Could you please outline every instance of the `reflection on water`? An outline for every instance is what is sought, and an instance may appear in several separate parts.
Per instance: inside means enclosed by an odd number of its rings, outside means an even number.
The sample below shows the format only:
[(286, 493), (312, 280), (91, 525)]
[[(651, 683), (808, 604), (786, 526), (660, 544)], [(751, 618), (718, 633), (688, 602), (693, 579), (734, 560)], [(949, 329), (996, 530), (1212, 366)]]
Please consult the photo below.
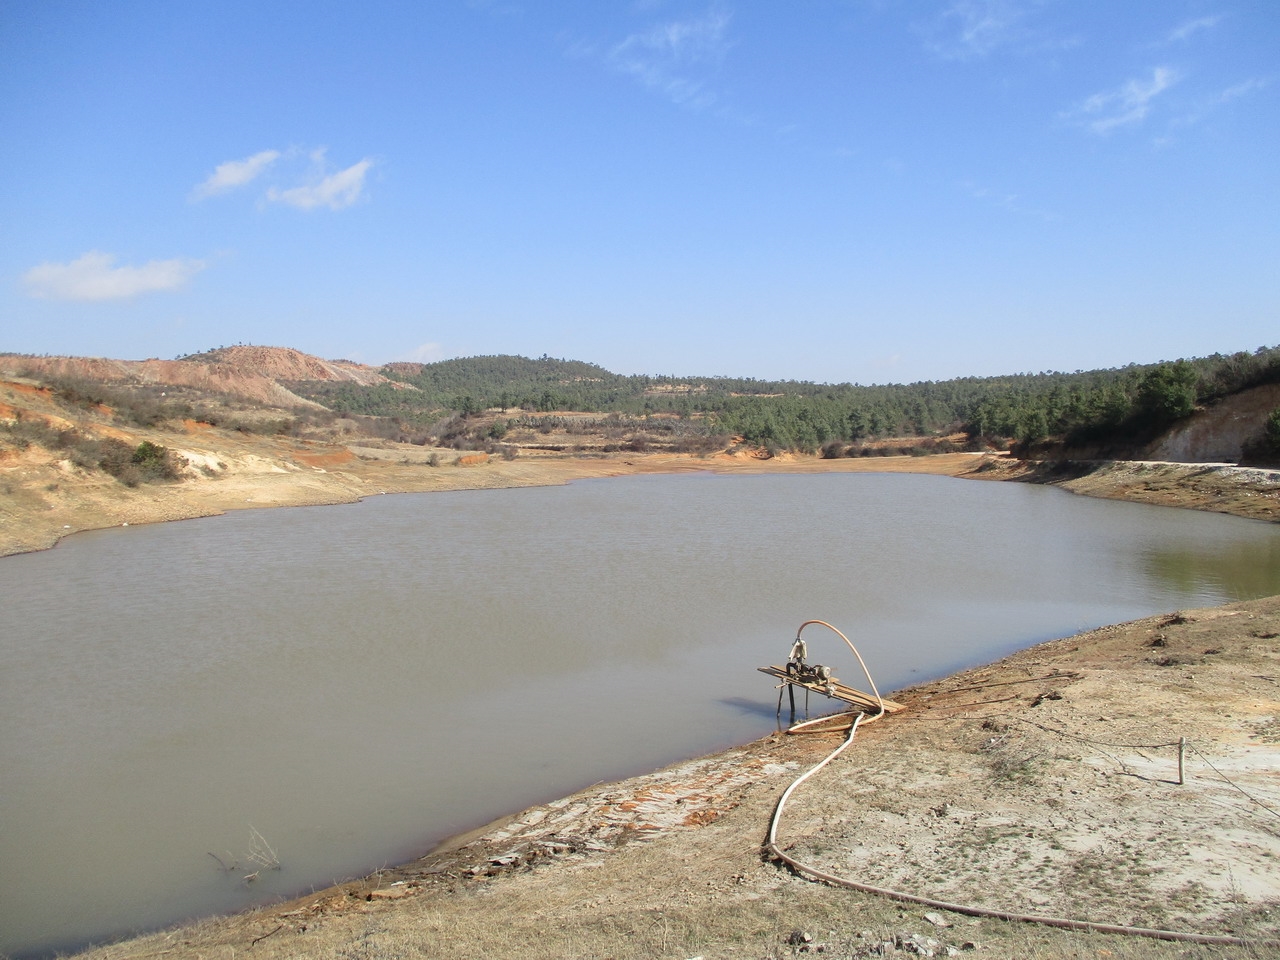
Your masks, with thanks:
[(1239, 599), (1280, 594), (1280, 540), (1265, 540), (1255, 542), (1158, 548), (1150, 551), (1143, 559), (1144, 568), (1153, 579), (1165, 584), (1173, 591), (1191, 594), (1211, 584), (1225, 596)]
[[(416, 855), (447, 835), (600, 780), (617, 778), (766, 734), (773, 728), (776, 692), (754, 667), (783, 660), (800, 622), (820, 617), (850, 633), (885, 692), (1052, 636), (1157, 612), (1280, 592), (1280, 544), (1273, 526), (1218, 516), (1080, 498), (1040, 487), (911, 476), (842, 475), (809, 477), (641, 477), (576, 483), (566, 487), (379, 497), (357, 505), (267, 511), (80, 535), (47, 552), (0, 560), (5, 629), (0, 637), (0, 823), (0, 953), (59, 948), (304, 890)], [(283, 867), (244, 884), (251, 826), (276, 847)], [(858, 674), (839, 642), (811, 644), (811, 656), (851, 678)]]

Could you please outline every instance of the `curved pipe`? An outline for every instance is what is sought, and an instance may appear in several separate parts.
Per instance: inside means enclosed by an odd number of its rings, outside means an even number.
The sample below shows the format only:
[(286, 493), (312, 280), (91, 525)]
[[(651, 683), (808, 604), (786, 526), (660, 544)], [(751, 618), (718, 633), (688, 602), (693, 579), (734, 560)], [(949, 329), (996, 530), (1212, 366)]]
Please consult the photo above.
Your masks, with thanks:
[[(885, 715), (884, 701), (861, 655), (855, 646), (843, 632), (828, 622), (815, 619), (803, 622), (797, 631), (793, 652), (798, 648), (804, 650), (805, 646), (801, 636), (805, 628), (811, 625), (818, 625), (828, 628), (839, 636), (854, 654), (879, 705), (879, 710), (874, 716), (867, 716), (861, 712), (857, 712), (850, 733), (850, 741), (859, 721), (873, 722)], [(803, 731), (807, 727), (827, 722), (844, 715), (854, 715), (855, 711), (850, 710), (844, 712), (804, 721), (789, 727), (786, 732), (791, 734)]]

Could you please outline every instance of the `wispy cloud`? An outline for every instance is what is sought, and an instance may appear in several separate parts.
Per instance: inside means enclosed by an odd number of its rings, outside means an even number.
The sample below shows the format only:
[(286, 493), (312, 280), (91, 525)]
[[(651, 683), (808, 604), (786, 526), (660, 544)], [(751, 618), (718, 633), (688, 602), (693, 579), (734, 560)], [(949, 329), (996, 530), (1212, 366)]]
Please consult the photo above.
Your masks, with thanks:
[(904, 359), (902, 353), (892, 353), (894, 354), (883, 355), (872, 359), (871, 364), (875, 369), (886, 370), (890, 370), (895, 369), (901, 366)]
[(401, 359), (406, 361), (422, 363), (432, 363), (444, 359), (446, 354), (442, 345), (436, 342), (426, 342), (409, 351)]
[(1106, 134), (1119, 127), (1140, 123), (1148, 114), (1152, 101), (1175, 84), (1180, 78), (1172, 68), (1162, 66), (1154, 68), (1149, 79), (1141, 78), (1128, 80), (1117, 89), (1092, 95), (1076, 107), (1062, 115), (1065, 120), (1079, 123), (1098, 134)]
[(228, 161), (218, 165), (210, 176), (193, 190), (193, 199), (197, 200), (226, 192), (250, 183), (269, 168), (282, 154), (276, 150), (265, 150), (244, 159)]
[(1170, 43), (1185, 41), (1193, 35), (1201, 31), (1213, 28), (1223, 19), (1221, 15), (1211, 15), (1190, 20), (1181, 24), (1170, 32), (1165, 41)]
[(325, 149), (319, 149), (312, 154), (315, 170), (309, 183), (288, 189), (270, 188), (267, 193), (267, 201), (281, 203), (303, 210), (310, 210), (320, 207), (327, 207), (332, 210), (339, 210), (350, 206), (360, 199), (364, 191), (366, 175), (375, 161), (366, 158), (343, 170), (330, 174), (326, 173)]
[(29, 296), (41, 299), (84, 301), (100, 301), (132, 298), (140, 294), (178, 289), (207, 266), (206, 261), (190, 259), (154, 260), (140, 266), (114, 266), (115, 256), (94, 250), (68, 263), (42, 263), (28, 270), (22, 278)]
[(193, 189), (191, 199), (197, 201), (248, 185), (271, 170), (270, 184), (261, 196), (268, 202), (284, 204), (302, 210), (310, 210), (320, 207), (338, 210), (348, 207), (360, 200), (364, 192), (366, 175), (375, 162), (370, 158), (366, 158), (343, 170), (330, 173), (326, 159), (326, 147), (310, 151), (311, 170), (305, 173), (304, 152), (296, 146), (284, 151), (272, 149), (262, 151), (244, 159), (228, 161), (218, 165), (208, 178)]
[(1079, 45), (1080, 39), (1076, 34), (1064, 33), (1045, 22), (1041, 14), (1050, 4), (1045, 0), (950, 0), (943, 9), (931, 18), (915, 22), (913, 29), (929, 52), (941, 59), (951, 61), (977, 61), (1002, 52), (1023, 56), (1046, 57)]
[(1000, 191), (969, 181), (963, 181), (959, 186), (975, 200), (990, 204), (1008, 213), (1020, 216), (1030, 216), (1046, 222), (1054, 222), (1060, 219), (1056, 214), (1026, 204), (1018, 194)]
[(605, 56), (607, 65), (678, 104), (700, 109), (710, 106), (716, 99), (716, 94), (708, 88), (707, 75), (722, 64), (731, 45), (727, 33), (731, 17), (724, 8), (714, 7), (701, 17), (658, 24), (645, 31), (634, 33), (610, 48)]
[(1256, 91), (1264, 89), (1269, 85), (1270, 80), (1262, 78), (1255, 78), (1234, 85), (1223, 90), (1219, 93), (1216, 99), (1218, 104), (1225, 104), (1249, 95)]
[(929, 50), (941, 58), (951, 60), (970, 60), (985, 57), (1001, 47), (1025, 41), (1028, 32), (1026, 24), (1027, 12), (1026, 5), (1016, 0), (954, 0), (935, 18), (919, 28)]
[(1184, 114), (1171, 120), (1171, 126), (1184, 128), (1193, 126), (1204, 121), (1221, 109), (1226, 109), (1237, 101), (1247, 97), (1258, 91), (1266, 88), (1270, 83), (1269, 78), (1253, 78), (1228, 87), (1201, 99), (1189, 106)]

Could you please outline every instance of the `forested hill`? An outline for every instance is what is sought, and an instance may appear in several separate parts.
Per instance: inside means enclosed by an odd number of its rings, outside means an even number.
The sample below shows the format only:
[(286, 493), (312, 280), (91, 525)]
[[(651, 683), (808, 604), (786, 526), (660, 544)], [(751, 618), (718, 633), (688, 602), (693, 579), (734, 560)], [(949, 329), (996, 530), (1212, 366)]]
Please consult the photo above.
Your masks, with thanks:
[(698, 424), (707, 431), (739, 435), (748, 443), (809, 451), (881, 437), (925, 437), (964, 432), (974, 441), (1016, 442), (1028, 447), (1050, 440), (1069, 449), (1086, 449), (1101, 455), (1117, 455), (1151, 439), (1201, 406), (1254, 386), (1280, 382), (1280, 346), (1255, 351), (1095, 371), (1053, 372), (894, 385), (825, 384), (724, 377), (621, 376), (592, 363), (543, 357), (483, 356), (424, 364), (396, 363), (382, 368), (381, 374), (399, 383), (368, 387), (347, 383), (292, 383), (291, 389), (340, 412), (397, 417), (418, 422), (452, 412), (465, 418), (494, 410), (530, 415), (569, 411), (638, 416), (667, 413)]

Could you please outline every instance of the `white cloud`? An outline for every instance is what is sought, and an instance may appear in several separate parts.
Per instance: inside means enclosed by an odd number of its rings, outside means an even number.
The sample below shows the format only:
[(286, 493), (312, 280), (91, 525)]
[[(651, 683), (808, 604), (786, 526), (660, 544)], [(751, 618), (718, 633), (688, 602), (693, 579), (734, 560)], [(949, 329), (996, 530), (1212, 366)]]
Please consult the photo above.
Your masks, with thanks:
[(872, 359), (871, 363), (875, 369), (886, 370), (890, 370), (900, 367), (903, 361), (903, 357), (901, 353), (893, 353), (895, 354), (884, 355)]
[(1198, 102), (1190, 106), (1184, 114), (1171, 120), (1171, 127), (1190, 127), (1202, 122), (1219, 110), (1229, 107), (1235, 102), (1269, 86), (1270, 81), (1266, 78), (1253, 78), (1226, 88), (1213, 95), (1203, 98)]
[(1008, 51), (1016, 55), (1042, 58), (1080, 45), (1079, 36), (1060, 33), (1045, 23), (1041, 13), (1048, 5), (1045, 0), (951, 0), (944, 9), (930, 20), (916, 23), (915, 30), (931, 53), (943, 60), (954, 61), (980, 60), (1001, 51)]
[(932, 29), (929, 45), (933, 52), (947, 59), (971, 59), (985, 56), (1011, 40), (1018, 30), (1024, 13), (1019, 5), (1011, 0), (955, 0), (939, 17)]
[(716, 99), (715, 94), (707, 89), (703, 74), (718, 67), (723, 61), (730, 46), (726, 35), (730, 17), (726, 11), (714, 7), (704, 17), (658, 24), (646, 31), (632, 34), (609, 50), (605, 59), (612, 68), (635, 79), (646, 87), (662, 94), (676, 103), (698, 108), (710, 106)]
[(1212, 28), (1222, 20), (1222, 15), (1211, 15), (1187, 21), (1171, 31), (1168, 37), (1168, 42), (1179, 42), (1184, 41), (1199, 31)]
[(445, 350), (441, 344), (434, 342), (426, 342), (411, 350), (401, 359), (411, 362), (426, 363), (431, 363), (439, 361), (445, 358)]
[(1222, 91), (1217, 98), (1218, 103), (1225, 104), (1267, 87), (1269, 83), (1268, 79), (1254, 78), (1232, 86)]
[(193, 199), (200, 199), (222, 193), (247, 184), (254, 180), (276, 161), (282, 154), (276, 150), (264, 150), (243, 160), (228, 161), (218, 165), (212, 174), (193, 191)]
[(1148, 114), (1151, 102), (1159, 95), (1175, 84), (1179, 78), (1175, 71), (1167, 67), (1158, 67), (1153, 69), (1150, 79), (1131, 79), (1113, 91), (1096, 94), (1088, 98), (1078, 107), (1064, 114), (1065, 119), (1078, 121), (1097, 134), (1105, 134), (1119, 127), (1141, 122)]
[(274, 187), (267, 191), (268, 201), (283, 203), (305, 211), (324, 206), (335, 211), (355, 204), (363, 193), (366, 174), (373, 165), (373, 160), (367, 158), (341, 171), (328, 175), (323, 175), (324, 163), (324, 149), (313, 152), (313, 159), (320, 171), (312, 183), (284, 190)]
[(970, 181), (962, 181), (959, 186), (976, 200), (990, 204), (1010, 214), (1033, 217), (1046, 222), (1056, 221), (1060, 218), (1051, 212), (1028, 205), (1018, 194), (999, 191)]
[(141, 266), (113, 266), (115, 256), (98, 251), (91, 251), (68, 263), (43, 263), (27, 271), (23, 278), (29, 296), (42, 299), (96, 301), (130, 298), (145, 293), (178, 289), (208, 265), (204, 261), (191, 259), (175, 259), (149, 262)]

